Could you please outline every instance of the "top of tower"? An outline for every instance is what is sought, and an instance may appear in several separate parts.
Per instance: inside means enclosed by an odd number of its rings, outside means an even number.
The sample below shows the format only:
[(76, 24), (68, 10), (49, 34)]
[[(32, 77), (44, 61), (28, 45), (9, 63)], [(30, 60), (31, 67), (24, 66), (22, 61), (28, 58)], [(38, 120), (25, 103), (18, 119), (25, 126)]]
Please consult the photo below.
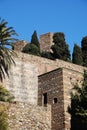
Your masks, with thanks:
[(46, 52), (44, 51), (48, 52), (46, 51), (50, 52), (51, 51), (51, 47), (54, 43), (53, 42), (53, 33), (49, 32), (48, 33), (40, 35), (40, 48), (41, 52)]
[(26, 44), (27, 44), (27, 42), (23, 40), (19, 41), (18, 41), (14, 43), (13, 44), (13, 50), (18, 51), (20, 51), (21, 52)]

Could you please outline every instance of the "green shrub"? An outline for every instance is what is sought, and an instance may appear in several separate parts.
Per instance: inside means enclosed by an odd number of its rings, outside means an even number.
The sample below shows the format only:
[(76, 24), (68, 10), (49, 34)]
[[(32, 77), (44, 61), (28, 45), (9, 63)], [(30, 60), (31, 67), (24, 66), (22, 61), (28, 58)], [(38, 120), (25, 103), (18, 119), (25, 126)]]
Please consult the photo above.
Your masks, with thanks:
[(12, 96), (8, 90), (2, 86), (0, 86), (0, 101), (9, 102), (13, 102), (14, 96)]
[(8, 116), (6, 112), (6, 108), (7, 109), (5, 106), (1, 105), (0, 106), (0, 130), (9, 130), (8, 125), (9, 125), (8, 122)]

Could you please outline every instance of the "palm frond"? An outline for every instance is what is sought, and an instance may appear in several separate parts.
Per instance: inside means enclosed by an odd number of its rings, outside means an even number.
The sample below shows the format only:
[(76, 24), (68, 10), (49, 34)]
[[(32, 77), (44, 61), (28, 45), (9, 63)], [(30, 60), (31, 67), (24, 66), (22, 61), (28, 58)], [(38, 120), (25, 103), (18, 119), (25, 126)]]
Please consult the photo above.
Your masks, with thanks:
[(7, 25), (7, 22), (5, 20), (1, 19), (0, 20), (0, 81), (2, 81), (6, 76), (7, 75), (8, 76), (9, 75), (8, 70), (10, 68), (11, 64), (15, 64), (14, 57), (18, 55), (12, 50), (6, 47), (8, 46), (12, 47), (14, 45), (12, 43), (15, 41), (19, 40), (13, 37), (12, 36), (12, 35), (16, 35), (17, 37), (17, 33), (16, 33), (14, 29), (13, 31), (13, 27), (9, 27), (5, 26)]

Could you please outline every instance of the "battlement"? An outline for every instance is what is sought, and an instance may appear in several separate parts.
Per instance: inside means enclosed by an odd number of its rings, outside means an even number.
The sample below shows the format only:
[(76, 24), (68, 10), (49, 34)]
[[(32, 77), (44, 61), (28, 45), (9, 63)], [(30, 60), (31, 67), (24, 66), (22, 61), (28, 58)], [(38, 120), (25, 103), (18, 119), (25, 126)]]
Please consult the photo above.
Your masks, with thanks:
[[(49, 51), (47, 52), (51, 51), (51, 47), (54, 43), (53, 42), (53, 33), (49, 33), (51, 32), (44, 34), (40, 35), (40, 50), (41, 52), (45, 51)], [(27, 44), (27, 42), (23, 40), (19, 41), (18, 41), (14, 43), (13, 44), (13, 49), (16, 51), (21, 52), (26, 44)]]

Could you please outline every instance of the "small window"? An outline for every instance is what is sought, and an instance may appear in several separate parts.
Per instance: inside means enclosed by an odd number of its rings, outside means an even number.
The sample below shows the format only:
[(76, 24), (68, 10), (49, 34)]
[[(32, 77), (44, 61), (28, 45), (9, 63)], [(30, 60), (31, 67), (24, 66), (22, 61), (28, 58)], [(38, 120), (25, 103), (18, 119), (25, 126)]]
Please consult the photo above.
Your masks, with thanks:
[(47, 106), (47, 93), (44, 93), (43, 96), (43, 105), (46, 106)]
[(54, 98), (53, 103), (53, 104), (57, 103), (57, 98)]

